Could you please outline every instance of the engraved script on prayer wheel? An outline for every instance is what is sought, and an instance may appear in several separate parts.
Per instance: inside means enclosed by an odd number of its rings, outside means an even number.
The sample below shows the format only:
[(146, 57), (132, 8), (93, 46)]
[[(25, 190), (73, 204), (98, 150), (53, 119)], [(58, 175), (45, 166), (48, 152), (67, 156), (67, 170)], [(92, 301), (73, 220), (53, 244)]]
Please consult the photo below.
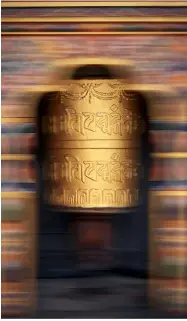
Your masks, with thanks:
[(142, 120), (140, 116), (136, 93), (126, 92), (122, 81), (113, 79), (91, 80), (83, 80), (72, 80), (67, 82), (60, 88), (59, 92), (53, 94), (47, 110), (42, 120), (42, 129), (47, 148), (47, 152), (44, 162), (45, 197), (48, 204), (73, 209), (79, 208), (90, 209), (104, 208), (109, 209), (129, 207), (133, 207), (138, 205), (140, 201), (139, 181), (141, 176), (140, 155), (140, 138), (143, 128)]

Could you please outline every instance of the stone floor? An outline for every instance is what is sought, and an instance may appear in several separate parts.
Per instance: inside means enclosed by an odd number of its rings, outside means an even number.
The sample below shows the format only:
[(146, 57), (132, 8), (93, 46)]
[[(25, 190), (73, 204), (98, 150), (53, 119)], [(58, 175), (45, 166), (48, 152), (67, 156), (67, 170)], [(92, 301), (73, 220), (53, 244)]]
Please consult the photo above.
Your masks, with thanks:
[(147, 281), (140, 279), (111, 276), (111, 277), (68, 279), (60, 280), (41, 280), (38, 288), (39, 292), (38, 299), (38, 304), (36, 314), (36, 318), (153, 318), (158, 317), (163, 318), (168, 317), (167, 313), (155, 311), (154, 309), (150, 307), (149, 300), (147, 297)]
[(35, 313), (30, 318), (116, 318), (169, 318), (180, 317), (163, 312), (159, 312), (150, 307), (150, 301), (147, 296), (147, 291), (148, 285), (146, 279), (131, 278), (115, 276), (111, 275), (106, 277), (84, 278), (54, 279), (40, 279), (37, 286), (37, 305)]

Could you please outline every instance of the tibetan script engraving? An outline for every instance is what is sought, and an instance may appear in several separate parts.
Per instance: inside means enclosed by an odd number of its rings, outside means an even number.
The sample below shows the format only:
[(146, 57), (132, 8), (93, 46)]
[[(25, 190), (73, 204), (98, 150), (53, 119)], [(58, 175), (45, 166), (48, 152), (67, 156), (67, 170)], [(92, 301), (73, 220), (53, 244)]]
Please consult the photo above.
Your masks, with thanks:
[(70, 82), (64, 85), (47, 107), (42, 120), (42, 128), (46, 149), (44, 164), (45, 195), (48, 203), (55, 205), (65, 207), (77, 208), (82, 207), (89, 208), (99, 207), (112, 208), (137, 206), (140, 201), (139, 181), (142, 176), (142, 170), (140, 164), (141, 135), (144, 130), (144, 122), (139, 109), (139, 95), (132, 92), (127, 93), (124, 89), (124, 84), (118, 80), (82, 80)]
[(118, 109), (117, 105), (112, 105), (109, 113), (105, 112), (92, 113), (90, 112), (83, 112), (77, 113), (74, 108), (65, 108), (63, 111), (63, 115), (51, 116), (45, 116), (43, 119), (43, 132), (46, 134), (57, 134), (64, 133), (70, 136), (77, 132), (81, 136), (86, 136), (87, 132), (100, 132), (106, 134), (110, 136), (122, 136), (133, 133), (142, 131), (142, 121), (141, 117), (137, 115), (128, 109), (124, 109), (122, 114)]
[(117, 182), (121, 183), (125, 183), (127, 181), (139, 176), (140, 164), (139, 162), (135, 160), (133, 161), (127, 157), (121, 160), (120, 159), (120, 155), (116, 153), (113, 153), (109, 161), (97, 160), (82, 161), (77, 157), (70, 154), (66, 154), (63, 156), (61, 161), (53, 161), (53, 156), (50, 162), (46, 164), (46, 178), (55, 182), (64, 180), (71, 183), (76, 180), (80, 181), (84, 183), (89, 180), (96, 182), (100, 179), (106, 182), (111, 183)]
[(120, 190), (106, 189), (103, 190), (99, 189), (81, 189), (77, 190), (69, 189), (64, 189), (60, 186), (56, 187), (57, 188), (52, 188), (51, 192), (47, 196), (48, 201), (52, 204), (71, 207), (120, 207), (128, 207), (135, 206), (139, 203), (140, 199), (139, 194), (139, 190), (135, 188), (129, 189), (118, 189)]

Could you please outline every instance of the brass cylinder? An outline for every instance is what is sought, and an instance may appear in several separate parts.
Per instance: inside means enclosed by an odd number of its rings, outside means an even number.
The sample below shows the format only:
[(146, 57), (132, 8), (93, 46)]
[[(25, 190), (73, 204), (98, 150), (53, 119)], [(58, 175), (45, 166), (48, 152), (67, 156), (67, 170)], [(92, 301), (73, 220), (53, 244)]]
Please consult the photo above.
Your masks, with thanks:
[(51, 205), (75, 209), (79, 208), (86, 209), (95, 209), (100, 208), (111, 209), (137, 206), (140, 201), (139, 181), (141, 173), (140, 154), (140, 137), (143, 130), (143, 120), (140, 115), (138, 100), (136, 93), (126, 92), (122, 81), (113, 79), (101, 80), (85, 80), (74, 80), (68, 81), (60, 88), (59, 92), (53, 94), (47, 111), (43, 117), (42, 122), (42, 129), (47, 148), (44, 164), (45, 196), (47, 203)]

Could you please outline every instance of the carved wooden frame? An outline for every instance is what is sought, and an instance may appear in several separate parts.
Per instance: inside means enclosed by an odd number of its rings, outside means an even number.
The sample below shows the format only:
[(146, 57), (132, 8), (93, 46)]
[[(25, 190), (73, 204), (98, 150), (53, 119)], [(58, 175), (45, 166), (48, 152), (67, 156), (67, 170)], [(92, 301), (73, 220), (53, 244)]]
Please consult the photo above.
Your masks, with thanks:
[[(37, 227), (36, 206), (36, 197), (35, 193), (14, 191), (16, 192), (9, 191), (5, 192), (1, 192), (2, 200), (9, 200), (13, 199), (20, 200), (24, 206), (25, 218), (19, 222), (27, 223), (29, 228), (28, 237), (28, 256), (27, 260), (29, 261), (29, 277), (20, 281), (20, 286), (27, 288), (30, 293), (30, 301), (26, 303), (29, 305), (24, 305), (22, 306), (29, 310), (23, 313), (27, 313), (26, 314), (35, 309), (36, 303), (36, 274), (37, 258), (35, 254), (36, 253), (37, 239), (36, 235), (37, 235), (36, 231)], [(7, 288), (7, 292), (11, 294), (13, 290), (12, 289), (12, 284), (15, 292), (15, 286), (17, 282), (13, 286), (13, 282), (2, 281), (2, 286), (4, 285), (5, 288)], [(19, 315), (23, 314), (21, 310), (16, 311), (12, 310), (9, 315), (15, 314)], [(2, 312), (4, 316), (10, 313), (4, 308), (2, 303)], [(9, 220), (6, 221), (9, 222)]]
[[(48, 8), (59, 8), (80, 9), (84, 10), (84, 7), (93, 9), (93, 13), (92, 17), (88, 16), (84, 14), (79, 17), (50, 17), (52, 18), (44, 17), (38, 17), (30, 16), (32, 17), (8, 18), (2, 17), (2, 36), (27, 35), (95, 35), (131, 35), (135, 34), (142, 35), (183, 35), (187, 34), (187, 27), (185, 27), (187, 23), (187, 16), (175, 16), (169, 17), (160, 15), (147, 17), (143, 16), (130, 17), (127, 15), (116, 17), (109, 15), (103, 17), (94, 15), (94, 8), (134, 8), (132, 9), (143, 8), (174, 8), (187, 7), (187, 1), (163, 1), (165, 2), (157, 1), (114, 1), (88, 1), (85, 5), (85, 1), (9, 1), (5, 0), (1, 2), (3, 10), (10, 8), (14, 9), (33, 8), (37, 9)], [(34, 23), (40, 28), (42, 23), (49, 24), (57, 23), (74, 26), (74, 31), (65, 29), (62, 31), (51, 31), (45, 30), (39, 31), (35, 31), (31, 29), (26, 31), (20, 29), (17, 31), (6, 31), (6, 25), (10, 27), (10, 25), (18, 24), (23, 27), (25, 23)], [(146, 23), (152, 25), (157, 24), (156, 30), (149, 29), (149, 25), (143, 26)], [(176, 24), (171, 27), (172, 31), (168, 30), (164, 25), (167, 24)], [(175, 26), (180, 23), (184, 25), (184, 29), (184, 31)], [(133, 26), (129, 32), (129, 27), (133, 25)], [(126, 30), (121, 30), (120, 28), (124, 29)]]
[[(187, 6), (187, 1), (164, 1), (138, 1), (138, 2), (133, 0), (131, 1), (100, 1), (96, 0), (98, 1), (88, 1), (86, 4), (87, 7), (95, 7), (93, 6), (102, 7), (118, 7), (122, 6), (129, 7), (135, 7), (139, 6), (140, 7), (146, 6), (151, 7), (174, 7)], [(2, 1), (2, 7), (10, 8), (11, 7), (48, 7), (84, 7), (85, 5), (85, 1), (52, 1), (54, 2), (48, 1), (17, 1), (13, 1), (6, 0)]]
[[(61, 23), (94, 25), (101, 24), (107, 26), (114, 24), (141, 24), (145, 22), (151, 25), (156, 23), (162, 26), (166, 23), (175, 24), (187, 24), (187, 16), (176, 16), (168, 17), (164, 16), (146, 17), (139, 16), (129, 18), (128, 16), (118, 17), (109, 16), (105, 17), (93, 16), (89, 17), (84, 16), (80, 17), (69, 17), (51, 18), (37, 17), (7, 18), (2, 17), (2, 27), (7, 24), (17, 24), (24, 25), (24, 23), (35, 23), (39, 25), (46, 23)], [(187, 1), (139, 1), (135, 1), (90, 1), (86, 3), (86, 7), (95, 8), (93, 7), (105, 8), (109, 7), (114, 9), (122, 7), (125, 8), (141, 8), (145, 7), (150, 8), (159, 8), (166, 7), (168, 8), (187, 7)], [(78, 35), (107, 35), (111, 36), (136, 35), (138, 31), (127, 31), (107, 30), (103, 31), (96, 28), (91, 31), (83, 31), (79, 29), (75, 31), (64, 31), (60, 32), (44, 31), (4, 31), (2, 28), (2, 36), (6, 37), (11, 36), (20, 36), (29, 35), (27, 36), (38, 35), (67, 35), (68, 37)], [(48, 1), (2, 1), (2, 8), (5, 10), (9, 8), (15, 9), (28, 8), (50, 8), (54, 7), (63, 8), (84, 8), (85, 4), (85, 1), (56, 1), (52, 2)], [(136, 89), (150, 92), (156, 90), (170, 92), (174, 90), (171, 87), (166, 85), (158, 85), (146, 84), (142, 85), (138, 84), (133, 84), (130, 89)], [(166, 35), (170, 36), (175, 35), (187, 35), (187, 31), (162, 31), (152, 31), (148, 29), (145, 31), (139, 31), (138, 35), (157, 35), (161, 36)], [(187, 196), (187, 191), (157, 191), (159, 190), (151, 192), (154, 194), (159, 194), (163, 197), (166, 193), (171, 196)], [(10, 198), (13, 197), (28, 197), (28, 192), (4, 192), (1, 196)], [(27, 90), (37, 93), (41, 93), (42, 91), (55, 90), (56, 86), (49, 86), (29, 88)], [(23, 158), (24, 159), (33, 158), (29, 155), (2, 155), (2, 160), (17, 159)], [(171, 155), (167, 153), (156, 153), (151, 156), (158, 157), (167, 158)], [(1, 119), (3, 123), (10, 123), (13, 118), (6, 117)], [(181, 157), (181, 153), (172, 153), (171, 157), (179, 158)], [(149, 218), (149, 229), (151, 230), (154, 222)], [(16, 118), (16, 122), (26, 122), (26, 119)], [(123, 61), (119, 59), (116, 64), (123, 64)], [(150, 253), (152, 253), (152, 244), (150, 241)], [(27, 118), (29, 122), (34, 120), (34, 118)], [(64, 66), (68, 62), (67, 59), (63, 62)], [(182, 153), (184, 158), (186, 158), (186, 153)], [(112, 64), (112, 59), (107, 62)], [(81, 58), (83, 59), (85, 65), (85, 58)], [(78, 59), (75, 63), (79, 60), (79, 64), (81, 59)], [(126, 62), (126, 64), (130, 64), (130, 62)], [(151, 289), (152, 284), (150, 284)]]

